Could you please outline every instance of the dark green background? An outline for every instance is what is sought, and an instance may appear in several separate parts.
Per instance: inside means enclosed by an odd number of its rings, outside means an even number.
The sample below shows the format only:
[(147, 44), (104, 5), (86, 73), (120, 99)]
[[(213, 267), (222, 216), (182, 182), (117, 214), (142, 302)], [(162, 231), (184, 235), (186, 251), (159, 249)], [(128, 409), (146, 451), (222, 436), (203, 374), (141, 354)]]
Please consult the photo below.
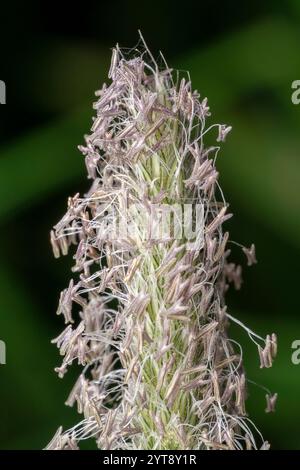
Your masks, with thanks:
[[(291, 342), (300, 338), (299, 295), (300, 202), (299, 191), (300, 151), (300, 107), (291, 103), (291, 82), (300, 78), (300, 2), (296, 0), (262, 2), (257, 0), (242, 2), (227, 1), (167, 2), (162, 1), (140, 2), (107, 2), (61, 3), (46, 7), (37, 2), (11, 3), (1, 6), (0, 78), (7, 83), (7, 104), (0, 107), (0, 220), (1, 229), (0, 260), (0, 338), (7, 344), (7, 364), (0, 366), (0, 449), (43, 448), (60, 423), (68, 427), (77, 420), (76, 412), (63, 405), (75, 376), (72, 372), (61, 382), (52, 370), (61, 360), (50, 341), (63, 327), (62, 319), (55, 316), (59, 291), (67, 285), (72, 258), (54, 261), (48, 241), (48, 231), (64, 212), (67, 196), (88, 188), (83, 160), (76, 148), (91, 126), (93, 91), (100, 87), (107, 74), (111, 48), (117, 41), (122, 46), (133, 47), (138, 41), (137, 28), (141, 29), (155, 56), (160, 48), (171, 66), (190, 71), (194, 87), (209, 98), (213, 121), (230, 123), (234, 129), (221, 150), (218, 163), (224, 190), (235, 216), (227, 225), (233, 239), (248, 246), (255, 241), (259, 264), (244, 271), (244, 285), (241, 293), (231, 292), (228, 297), (229, 310), (261, 335), (276, 331), (279, 337), (279, 356), (271, 370), (260, 370), (256, 348), (239, 328), (232, 327), (232, 336), (243, 344), (248, 377), (279, 393), (277, 412), (271, 415), (264, 414), (266, 392), (250, 383), (248, 406), (249, 414), (275, 449), (300, 449), (299, 419), (300, 367), (291, 363)], [(234, 251), (236, 259), (240, 259), (239, 250)]]

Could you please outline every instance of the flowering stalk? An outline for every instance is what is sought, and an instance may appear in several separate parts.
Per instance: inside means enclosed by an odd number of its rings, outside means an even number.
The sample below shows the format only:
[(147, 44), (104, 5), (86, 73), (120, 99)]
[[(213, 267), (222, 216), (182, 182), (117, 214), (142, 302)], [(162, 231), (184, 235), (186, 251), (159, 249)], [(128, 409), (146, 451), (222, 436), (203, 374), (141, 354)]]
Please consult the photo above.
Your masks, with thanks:
[[(99, 449), (256, 449), (258, 445), (252, 433), (254, 427), (245, 412), (246, 383), (241, 354), (236, 352), (228, 335), (229, 320), (242, 325), (258, 346), (262, 367), (270, 367), (276, 352), (276, 335), (268, 336), (265, 342), (227, 312), (224, 296), (230, 282), (238, 289), (241, 283), (241, 268), (229, 261), (228, 232), (223, 232), (223, 223), (231, 216), (218, 183), (218, 173), (215, 165), (219, 146), (206, 147), (204, 141), (206, 134), (217, 129), (217, 142), (222, 142), (231, 128), (217, 124), (206, 126), (206, 119), (210, 115), (206, 97), (201, 102), (199, 93), (192, 90), (190, 81), (176, 77), (167, 66), (160, 70), (144, 43), (145, 52), (127, 60), (119, 47), (114, 48), (109, 76), (111, 83), (96, 93), (98, 99), (94, 106), (97, 114), (85, 145), (80, 147), (93, 186), (83, 198), (77, 195), (69, 199), (67, 213), (50, 234), (55, 256), (66, 255), (71, 244), (77, 245), (73, 270), (79, 277), (76, 283), (72, 279), (67, 289), (62, 292), (57, 314), (63, 314), (68, 327), (54, 340), (64, 358), (61, 366), (56, 369), (61, 378), (75, 359), (82, 367), (82, 371), (67, 401), (70, 406), (76, 404), (84, 420), (64, 433), (60, 427), (49, 445), (50, 449), (76, 448), (79, 440), (95, 437)], [(254, 245), (249, 249), (243, 248), (249, 264), (256, 263)], [(276, 397), (268, 395), (268, 412), (273, 410)], [(74, 316), (80, 318), (74, 327)], [(79, 306), (74, 315), (74, 303)], [(269, 445), (262, 440), (263, 449)]]

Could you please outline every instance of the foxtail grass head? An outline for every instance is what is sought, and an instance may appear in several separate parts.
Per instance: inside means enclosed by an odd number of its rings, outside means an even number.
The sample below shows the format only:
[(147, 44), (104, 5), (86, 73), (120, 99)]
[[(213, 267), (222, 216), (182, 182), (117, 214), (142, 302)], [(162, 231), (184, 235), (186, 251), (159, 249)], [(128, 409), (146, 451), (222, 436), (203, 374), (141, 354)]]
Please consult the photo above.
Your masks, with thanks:
[[(114, 48), (109, 75), (110, 83), (96, 93), (95, 114), (91, 130), (80, 150), (84, 156), (91, 187), (83, 197), (77, 194), (69, 199), (67, 213), (50, 234), (55, 257), (66, 255), (70, 249), (74, 256), (73, 276), (67, 288), (62, 292), (57, 313), (63, 315), (67, 328), (54, 340), (64, 360), (56, 370), (62, 378), (74, 361), (80, 365), (81, 373), (67, 401), (70, 406), (76, 405), (83, 419), (78, 424), (63, 433), (61, 427), (47, 447), (51, 449), (77, 448), (81, 439), (94, 438), (100, 449), (253, 449), (269, 447), (245, 413), (246, 377), (243, 367), (241, 350), (228, 336), (229, 322), (235, 322), (242, 326), (257, 345), (262, 367), (270, 367), (276, 354), (276, 336), (259, 337), (228, 312), (224, 296), (231, 283), (238, 290), (241, 285), (241, 268), (230, 260), (230, 237), (223, 224), (231, 217), (218, 181), (217, 155), (232, 127), (222, 124), (211, 124), (208, 103), (192, 86), (190, 79), (172, 71), (160, 57), (163, 66), (159, 67), (143, 41), (142, 51), (133, 52), (127, 58), (119, 47)], [(242, 247), (249, 265), (256, 262), (254, 244), (249, 249)], [(268, 394), (267, 411), (274, 410), (275, 398)], [(214, 140), (214, 146), (205, 143)]]

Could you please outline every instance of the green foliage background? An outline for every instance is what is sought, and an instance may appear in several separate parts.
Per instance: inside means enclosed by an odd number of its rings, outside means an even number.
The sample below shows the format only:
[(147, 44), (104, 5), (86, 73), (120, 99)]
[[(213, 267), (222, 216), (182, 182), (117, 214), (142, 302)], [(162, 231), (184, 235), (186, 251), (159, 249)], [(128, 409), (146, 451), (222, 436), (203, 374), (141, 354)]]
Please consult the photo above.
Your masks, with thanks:
[[(4, 25), (1, 36), (3, 74), (0, 78), (6, 80), (8, 104), (0, 108), (0, 220), (1, 230), (0, 259), (0, 337), (7, 344), (7, 364), (0, 367), (0, 449), (42, 449), (60, 424), (68, 427), (77, 420), (76, 411), (65, 407), (64, 403), (75, 376), (72, 372), (61, 382), (52, 370), (61, 360), (50, 340), (63, 328), (62, 319), (54, 317), (59, 293), (68, 281), (72, 257), (54, 262), (48, 241), (48, 232), (65, 210), (67, 196), (88, 188), (83, 160), (76, 148), (91, 125), (93, 93), (106, 78), (111, 48), (115, 42), (131, 47), (137, 42), (137, 29), (141, 28), (150, 48), (161, 48), (171, 66), (190, 71), (194, 87), (209, 99), (213, 121), (230, 123), (234, 128), (221, 150), (218, 163), (223, 188), (235, 217), (228, 222), (231, 238), (248, 246), (255, 241), (259, 264), (243, 271), (245, 283), (240, 293), (230, 293), (228, 299), (229, 311), (262, 335), (276, 330), (279, 337), (279, 356), (272, 369), (260, 371), (256, 348), (239, 328), (232, 327), (232, 336), (243, 345), (248, 376), (253, 381), (266, 386), (279, 394), (277, 413), (265, 415), (265, 391), (249, 383), (248, 413), (275, 449), (300, 449), (299, 421), (300, 367), (291, 363), (291, 342), (300, 338), (298, 295), (299, 287), (300, 210), (299, 184), (300, 164), (300, 107), (291, 103), (291, 82), (300, 78), (300, 3), (296, 0), (265, 2), (227, 2), (226, 7), (217, 2), (205, 3), (199, 0), (196, 8), (192, 4), (182, 6), (182, 11), (170, 3), (154, 2), (148, 12), (141, 3), (127, 1), (118, 11), (118, 2), (113, 6), (91, 5), (88, 11), (77, 12), (75, 21), (58, 10), (52, 13), (58, 24), (45, 20), (45, 30), (36, 25), (48, 12), (31, 9), (28, 22), (22, 21), (23, 9), (15, 19), (12, 7), (7, 7), (8, 24)], [(3, 41), (5, 37), (14, 38), (11, 43)], [(238, 249), (234, 255), (239, 259)]]

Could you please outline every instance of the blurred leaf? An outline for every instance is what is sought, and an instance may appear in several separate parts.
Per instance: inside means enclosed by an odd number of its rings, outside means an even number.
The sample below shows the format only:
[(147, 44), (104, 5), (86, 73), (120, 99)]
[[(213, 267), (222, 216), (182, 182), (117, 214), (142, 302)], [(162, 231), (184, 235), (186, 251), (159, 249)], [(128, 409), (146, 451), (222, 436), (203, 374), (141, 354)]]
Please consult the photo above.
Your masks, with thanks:
[[(46, 328), (46, 322), (41, 321), (42, 312), (37, 310), (34, 304), (22, 287), (20, 280), (13, 275), (7, 266), (2, 263), (0, 273), (1, 296), (0, 307), (1, 311), (0, 320), (0, 337), (6, 344), (6, 365), (1, 367), (1, 416), (0, 433), (1, 447), (8, 445), (11, 436), (15, 437), (36, 434), (32, 442), (36, 442), (37, 448), (44, 446), (60, 423), (66, 425), (70, 423), (75, 412), (65, 407), (62, 400), (63, 396), (67, 397), (68, 389), (73, 377), (67, 377), (66, 382), (59, 381), (53, 370), (54, 366), (59, 364), (60, 359), (54, 347), (50, 343), (50, 333)], [(44, 425), (45, 420), (48, 426), (47, 431)], [(39, 434), (35, 430), (39, 428)]]
[[(252, 217), (259, 220), (270, 227), (283, 237), (298, 246), (300, 242), (300, 219), (295, 215), (300, 213), (299, 183), (300, 165), (299, 153), (300, 149), (300, 138), (297, 129), (287, 117), (284, 123), (280, 122), (269, 113), (261, 114), (255, 120), (241, 115), (232, 115), (230, 120), (235, 130), (226, 143), (218, 162), (218, 166), (221, 171), (222, 178), (230, 192), (238, 195), (240, 206), (245, 208)], [(299, 113), (298, 128), (300, 124), (300, 115)]]
[(264, 20), (226, 38), (221, 42), (210, 46), (203, 51), (195, 51), (186, 57), (180, 57), (176, 63), (181, 69), (190, 70), (194, 88), (198, 87), (202, 96), (208, 96), (214, 116), (218, 114), (226, 115), (225, 110), (238, 103), (241, 96), (252, 90), (261, 89), (275, 90), (280, 89), (290, 104), (291, 82), (296, 79), (300, 68), (300, 58), (298, 47), (300, 35), (298, 28), (279, 18), (275, 19)]
[(288, 3), (289, 7), (293, 13), (297, 17), (299, 17), (300, 15), (300, 4), (298, 0), (288, 0)]
[(83, 143), (83, 135), (91, 122), (91, 109), (81, 109), (70, 116), (45, 127), (34, 131), (30, 136), (23, 138), (1, 151), (0, 168), (0, 219), (11, 216), (15, 216), (15, 209), (25, 209), (30, 205), (41, 202), (41, 198), (48, 196), (49, 192), (57, 189), (73, 180), (80, 175), (85, 176), (83, 160), (80, 153), (76, 148), (76, 143)]

